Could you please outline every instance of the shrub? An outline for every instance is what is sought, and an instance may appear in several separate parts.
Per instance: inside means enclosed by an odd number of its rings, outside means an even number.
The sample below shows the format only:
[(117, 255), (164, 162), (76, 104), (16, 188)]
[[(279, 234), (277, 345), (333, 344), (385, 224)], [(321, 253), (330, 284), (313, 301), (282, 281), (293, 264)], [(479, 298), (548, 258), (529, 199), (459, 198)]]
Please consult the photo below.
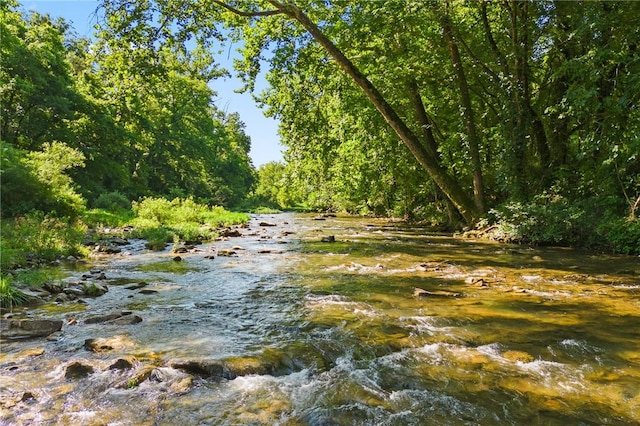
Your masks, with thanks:
[(604, 238), (608, 244), (610, 249), (614, 252), (626, 254), (640, 254), (640, 220), (636, 219), (622, 218), (615, 218), (607, 221), (598, 226), (597, 230)]
[(59, 217), (76, 217), (85, 209), (85, 201), (75, 190), (72, 180), (66, 173), (67, 169), (83, 166), (84, 157), (82, 153), (59, 142), (53, 142), (44, 146), (43, 151), (35, 151), (27, 153), (16, 149), (8, 143), (1, 143), (0, 148), (2, 168), (2, 190), (0, 191), (3, 205), (2, 212), (2, 217), (15, 217), (34, 210), (40, 210)]
[(120, 210), (127, 210), (131, 209), (131, 201), (123, 194), (118, 191), (115, 191), (107, 193), (102, 193), (94, 202), (94, 207), (106, 210), (113, 212)]
[(136, 217), (130, 223), (136, 228), (131, 235), (146, 239), (150, 248), (155, 249), (163, 249), (166, 243), (177, 240), (190, 241), (212, 240), (217, 234), (211, 227), (226, 226), (247, 222), (249, 218), (248, 214), (230, 212), (221, 207), (216, 206), (212, 207), (196, 203), (193, 199), (176, 199), (169, 201), (165, 199), (148, 197), (133, 203), (133, 210)]
[(52, 217), (39, 211), (36, 211), (10, 221), (2, 221), (2, 252), (0, 256), (0, 266), (4, 269), (25, 265), (31, 260), (43, 260), (50, 261), (62, 256), (72, 255), (77, 256), (83, 254), (82, 240), (86, 230), (84, 226), (71, 223), (68, 219)]
[(145, 197), (141, 201), (132, 203), (132, 209), (137, 219), (150, 220), (162, 225), (163, 224), (171, 223), (173, 215), (171, 202), (163, 198), (158, 198)]
[(488, 217), (477, 226), (481, 228), (491, 225), (490, 238), (503, 241), (541, 245), (560, 245), (605, 250), (629, 254), (640, 253), (640, 227), (638, 221), (620, 217), (615, 212), (621, 208), (608, 197), (598, 197), (573, 201), (556, 194), (545, 193), (536, 197), (529, 203), (510, 202), (490, 211)]

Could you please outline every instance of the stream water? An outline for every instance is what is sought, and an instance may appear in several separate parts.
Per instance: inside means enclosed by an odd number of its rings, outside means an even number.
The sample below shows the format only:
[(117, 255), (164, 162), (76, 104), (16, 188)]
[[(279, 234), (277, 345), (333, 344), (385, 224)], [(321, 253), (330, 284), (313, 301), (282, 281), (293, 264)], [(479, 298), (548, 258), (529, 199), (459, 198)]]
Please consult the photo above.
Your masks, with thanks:
[[(106, 275), (109, 292), (84, 304), (46, 305), (13, 314), (66, 320), (62, 331), (46, 340), (4, 341), (0, 347), (0, 425), (401, 425), (640, 424), (640, 264), (639, 257), (610, 256), (553, 248), (542, 249), (467, 240), (426, 233), (424, 229), (386, 220), (341, 217), (316, 220), (310, 215), (282, 214), (253, 217), (243, 236), (205, 245), (174, 262), (172, 252), (146, 253), (135, 240), (123, 254), (101, 258), (81, 269), (68, 271), (70, 280), (77, 279), (88, 270), (98, 268)], [(84, 323), (87, 317), (129, 310), (144, 319), (136, 324)], [(66, 373), (74, 362), (92, 367), (92, 374), (72, 378)], [(86, 339), (106, 339), (101, 350), (86, 350)], [(131, 368), (109, 368), (119, 359), (131, 360)], [(216, 254), (230, 248), (237, 254), (227, 258)], [(144, 283), (146, 292), (131, 288), (134, 283)], [(268, 221), (278, 226), (260, 227), (259, 221)], [(329, 236), (335, 236), (335, 242), (321, 242)]]

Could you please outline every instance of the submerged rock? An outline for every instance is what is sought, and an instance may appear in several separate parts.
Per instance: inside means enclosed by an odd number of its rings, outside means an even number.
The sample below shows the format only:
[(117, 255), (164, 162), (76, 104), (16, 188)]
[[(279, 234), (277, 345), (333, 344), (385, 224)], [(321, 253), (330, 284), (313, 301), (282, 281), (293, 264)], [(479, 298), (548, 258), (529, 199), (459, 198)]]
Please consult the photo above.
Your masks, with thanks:
[(63, 322), (62, 320), (30, 319), (0, 319), (0, 339), (20, 339), (40, 337), (45, 337), (53, 333), (61, 330)]
[(128, 290), (135, 290), (143, 288), (149, 285), (145, 282), (138, 282), (140, 283), (130, 285), (125, 287), (124, 288)]
[(465, 283), (470, 285), (474, 285), (480, 287), (489, 287), (489, 283), (486, 278), (482, 277), (468, 277), (465, 279)]
[(82, 288), (84, 295), (92, 297), (97, 297), (103, 295), (108, 292), (108, 286), (97, 283), (91, 282), (89, 283), (83, 283)]
[(142, 322), (142, 318), (129, 312), (125, 311), (123, 312), (89, 317), (84, 320), (84, 324), (89, 324), (104, 323), (122, 325), (136, 324), (137, 323)]
[(37, 401), (36, 395), (29, 391), (25, 391), (20, 399), (20, 402), (32, 402)]
[(96, 352), (102, 352), (114, 350), (118, 351), (133, 347), (135, 343), (134, 342), (129, 335), (121, 334), (105, 338), (94, 338), (85, 340), (84, 347), (87, 351)]
[(70, 379), (74, 379), (83, 378), (88, 376), (94, 372), (94, 368), (90, 365), (85, 364), (79, 361), (75, 361), (67, 366), (65, 373), (65, 378)]
[(154, 366), (144, 366), (138, 371), (130, 378), (117, 384), (115, 387), (118, 388), (133, 388), (139, 386), (143, 382), (149, 378), (154, 370)]
[(123, 313), (113, 313), (111, 314), (101, 315), (88, 317), (84, 321), (85, 324), (103, 323), (120, 317), (123, 316)]
[(130, 325), (137, 324), (143, 321), (143, 320), (140, 316), (132, 314), (128, 315), (124, 315), (120, 317), (113, 320), (107, 322), (107, 324), (126, 325)]
[(429, 291), (419, 288), (415, 288), (413, 295), (416, 297), (460, 297), (461, 295), (460, 293), (448, 291)]
[(192, 384), (193, 380), (193, 376), (190, 375), (172, 368), (161, 367), (154, 369), (148, 379), (149, 381), (167, 384), (172, 392), (184, 392), (188, 391)]
[(536, 359), (528, 353), (521, 351), (514, 350), (510, 350), (503, 353), (502, 356), (506, 359), (513, 362), (528, 363), (533, 361)]
[(257, 357), (253, 357), (233, 357), (223, 360), (224, 369), (226, 378), (233, 379), (239, 376), (243, 376), (253, 374), (257, 374), (262, 375), (270, 373), (273, 369), (271, 363)]

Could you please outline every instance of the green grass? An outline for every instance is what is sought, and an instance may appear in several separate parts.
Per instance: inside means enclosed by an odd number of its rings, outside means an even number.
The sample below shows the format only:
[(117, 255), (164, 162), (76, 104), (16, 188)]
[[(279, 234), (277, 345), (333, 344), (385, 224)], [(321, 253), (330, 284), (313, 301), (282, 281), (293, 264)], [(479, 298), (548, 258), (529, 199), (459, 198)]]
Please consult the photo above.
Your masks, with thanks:
[(231, 212), (219, 206), (212, 207), (194, 202), (192, 198), (168, 200), (160, 198), (145, 198), (132, 204), (133, 218), (127, 223), (135, 227), (130, 236), (147, 239), (150, 249), (163, 249), (166, 243), (190, 242), (201, 242), (213, 240), (217, 237), (217, 228), (246, 223), (250, 216), (244, 213)]
[(262, 206), (251, 209), (250, 212), (256, 214), (274, 214), (281, 213), (282, 211), (278, 209)]
[(132, 210), (117, 209), (111, 210), (107, 210), (100, 208), (93, 208), (95, 209), (88, 210), (83, 214), (82, 219), (85, 224), (91, 228), (108, 227), (120, 227), (125, 225), (134, 218)]
[(0, 252), (0, 269), (7, 270), (27, 265), (36, 261), (52, 261), (60, 257), (85, 255), (87, 251), (82, 242), (87, 229), (84, 224), (64, 218), (56, 218), (38, 211), (35, 211), (24, 216), (13, 219), (3, 219), (1, 227)]
[[(96, 208), (83, 211), (80, 220), (56, 217), (37, 211), (12, 219), (3, 219), (0, 225), (0, 271), (3, 271), (0, 284), (0, 307), (11, 308), (27, 302), (27, 297), (14, 286), (18, 283), (37, 286), (51, 280), (50, 270), (42, 267), (49, 262), (68, 256), (85, 257), (89, 250), (82, 244), (89, 229), (97, 229), (100, 236), (100, 228), (120, 228), (126, 225), (133, 226), (133, 231), (128, 232), (126, 236), (146, 239), (152, 249), (162, 250), (168, 243), (211, 241), (217, 237), (217, 228), (241, 224), (249, 221), (249, 214), (230, 212), (219, 206), (212, 207), (194, 202), (192, 198), (168, 200), (160, 198), (145, 198), (138, 202), (134, 202), (130, 211), (114, 204), (110, 209)], [(10, 276), (6, 271), (14, 271)]]
[(163, 250), (167, 243), (194, 242), (211, 241), (217, 237), (217, 228), (246, 223), (249, 219), (249, 215), (244, 213), (231, 212), (219, 206), (212, 207), (196, 203), (192, 198), (168, 200), (163, 198), (148, 197), (132, 203), (132, 210), (114, 208), (110, 210), (95, 208), (86, 212), (83, 219), (89, 227), (98, 229), (106, 227), (115, 228), (122, 227), (126, 225), (134, 227), (128, 232), (127, 237), (145, 239), (152, 250)]
[(0, 308), (11, 309), (16, 306), (19, 306), (25, 303), (29, 298), (21, 292), (12, 285), (12, 279), (8, 277), (0, 277)]

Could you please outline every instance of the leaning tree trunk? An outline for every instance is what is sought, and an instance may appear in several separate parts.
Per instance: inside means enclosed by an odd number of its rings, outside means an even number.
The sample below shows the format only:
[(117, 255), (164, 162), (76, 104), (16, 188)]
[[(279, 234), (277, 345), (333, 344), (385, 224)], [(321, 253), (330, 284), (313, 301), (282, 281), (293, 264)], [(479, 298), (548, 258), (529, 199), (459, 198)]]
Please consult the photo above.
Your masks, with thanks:
[(353, 80), (362, 90), (383, 117), (438, 186), (457, 208), (467, 223), (475, 223), (481, 215), (481, 211), (458, 183), (438, 161), (432, 153), (424, 147), (420, 140), (408, 127), (378, 90), (342, 52), (338, 47), (334, 45), (310, 19), (296, 6), (290, 3), (284, 4), (274, 0), (269, 0), (277, 9), (299, 22)]

